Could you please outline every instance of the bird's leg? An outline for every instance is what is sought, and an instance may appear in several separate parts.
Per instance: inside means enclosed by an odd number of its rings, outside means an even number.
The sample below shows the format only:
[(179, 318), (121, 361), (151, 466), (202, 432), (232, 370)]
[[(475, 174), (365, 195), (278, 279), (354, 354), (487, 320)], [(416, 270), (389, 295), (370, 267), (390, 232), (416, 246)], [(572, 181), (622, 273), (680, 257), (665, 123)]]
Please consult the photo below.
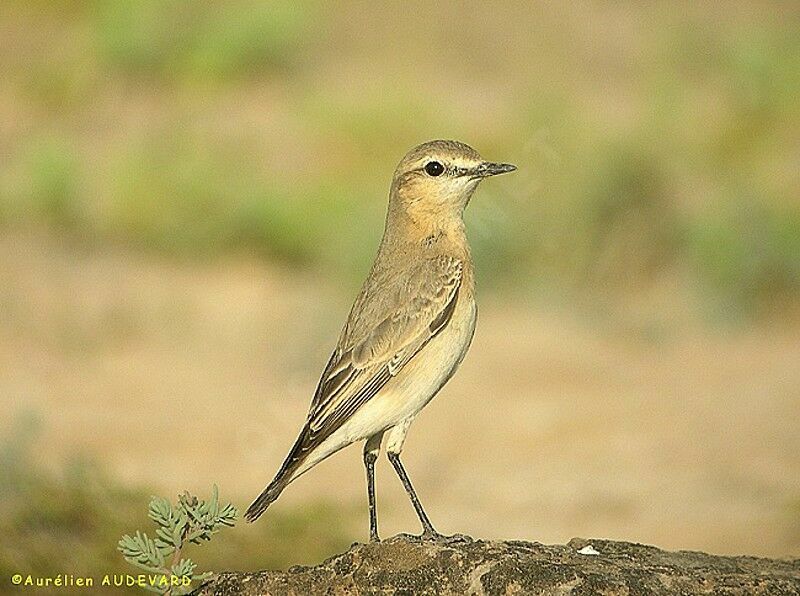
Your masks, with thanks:
[(422, 538), (430, 540), (443, 540), (445, 537), (436, 531), (424, 510), (420, 501), (400, 460), (400, 455), (410, 425), (413, 420), (414, 416), (411, 416), (392, 428), (388, 431), (387, 452), (387, 456), (398, 475), (410, 499), (423, 527)]
[(370, 542), (380, 542), (377, 527), (377, 517), (374, 478), (374, 468), (377, 455), (371, 452), (365, 452), (364, 458), (367, 474), (367, 483), (368, 501), (370, 528)]
[(445, 537), (436, 531), (424, 510), (420, 501), (400, 460), (399, 453), (387, 451), (387, 455), (399, 477), (411, 501), (423, 527), (422, 539), (443, 540)]
[(383, 432), (371, 437), (365, 444), (363, 456), (367, 475), (367, 484), (368, 502), (370, 522), (370, 542), (380, 542), (377, 527), (377, 516), (375, 492), (375, 465), (380, 449)]

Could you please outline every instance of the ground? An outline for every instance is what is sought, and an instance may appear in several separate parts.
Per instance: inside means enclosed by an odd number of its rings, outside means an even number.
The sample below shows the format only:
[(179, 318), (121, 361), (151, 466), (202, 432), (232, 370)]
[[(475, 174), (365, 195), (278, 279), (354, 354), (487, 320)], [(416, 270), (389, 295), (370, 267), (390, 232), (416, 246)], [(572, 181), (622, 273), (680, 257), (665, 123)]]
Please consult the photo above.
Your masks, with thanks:
[(800, 561), (780, 561), (747, 557), (720, 557), (697, 552), (667, 552), (651, 546), (621, 542), (575, 539), (565, 546), (523, 542), (493, 542), (465, 540), (448, 544), (419, 542), (399, 536), (380, 544), (355, 544), (349, 550), (314, 567), (297, 567), (286, 572), (222, 573), (196, 592), (201, 595), (221, 596), (259, 594), (354, 594), (437, 595), (452, 594), (491, 595), (510, 594), (635, 596), (712, 594), (723, 595), (800, 595)]

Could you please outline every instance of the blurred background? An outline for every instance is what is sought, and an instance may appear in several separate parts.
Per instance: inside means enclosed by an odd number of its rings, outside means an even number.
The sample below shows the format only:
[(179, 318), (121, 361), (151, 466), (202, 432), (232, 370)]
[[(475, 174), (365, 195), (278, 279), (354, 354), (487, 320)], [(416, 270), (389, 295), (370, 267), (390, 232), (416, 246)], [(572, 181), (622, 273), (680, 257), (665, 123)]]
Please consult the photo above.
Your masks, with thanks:
[[(212, 482), (242, 510), (276, 471), (304, 418), (311, 395), (380, 238), (391, 171), (408, 148), (433, 137), (464, 140), (490, 159), (517, 163), (519, 172), (483, 184), (466, 215), (477, 264), (480, 316), (474, 345), (460, 372), (417, 420), (407, 442), (405, 462), (433, 521), (442, 532), (563, 543), (575, 536), (620, 539), (727, 554), (800, 556), (800, 9), (791, 2), (670, 3), (550, 2), (462, 3), (91, 1), (3, 1), (0, 7), (0, 401), (5, 414), (0, 425), (0, 572), (102, 573), (126, 568), (114, 545), (122, 533), (145, 528), (148, 494), (209, 493)], [(293, 484), (258, 524), (227, 531), (191, 557), (207, 568), (256, 568), (314, 562), (368, 536), (361, 448), (351, 446)], [(381, 535), (418, 530), (416, 518), (390, 466), (382, 459), (377, 470)]]

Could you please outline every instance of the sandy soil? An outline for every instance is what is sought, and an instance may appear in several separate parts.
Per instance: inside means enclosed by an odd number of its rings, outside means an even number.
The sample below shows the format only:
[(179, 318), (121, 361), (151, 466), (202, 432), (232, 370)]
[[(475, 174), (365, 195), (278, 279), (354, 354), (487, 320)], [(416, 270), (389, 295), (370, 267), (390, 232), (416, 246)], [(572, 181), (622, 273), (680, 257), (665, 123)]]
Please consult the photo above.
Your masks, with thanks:
[[(741, 329), (724, 333), (696, 327), (676, 328), (657, 341), (580, 321), (572, 313), (486, 296), (481, 302), (477, 337), (461, 371), (414, 424), (406, 446), (405, 461), (431, 516), (443, 532), (459, 531), (488, 538), (521, 538), (551, 542), (591, 536), (654, 543), (669, 549), (700, 549), (723, 554), (800, 555), (800, 324)], [(213, 481), (244, 507), (276, 470), (304, 417), (310, 396), (348, 307), (351, 291), (322, 283), (312, 274), (291, 272), (243, 258), (198, 265), (117, 251), (103, 253), (21, 233), (0, 238), (0, 393), (6, 412), (39, 411), (45, 419), (40, 455), (53, 465), (74, 449), (91, 453), (128, 482), (145, 482), (167, 492), (187, 488), (205, 491)], [(274, 507), (285, 509), (324, 498), (360, 515), (365, 501), (360, 449), (352, 447), (325, 462), (291, 486)], [(379, 509), (383, 535), (418, 530), (414, 515), (391, 468), (382, 459), (378, 472)], [(366, 537), (366, 508), (355, 529), (353, 540)]]

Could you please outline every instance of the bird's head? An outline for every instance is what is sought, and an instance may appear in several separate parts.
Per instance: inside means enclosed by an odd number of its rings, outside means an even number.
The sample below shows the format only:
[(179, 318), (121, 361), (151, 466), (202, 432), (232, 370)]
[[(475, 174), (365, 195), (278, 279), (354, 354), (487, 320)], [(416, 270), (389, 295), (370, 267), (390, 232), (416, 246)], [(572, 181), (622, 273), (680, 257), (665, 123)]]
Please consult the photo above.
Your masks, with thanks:
[(460, 217), (480, 181), (490, 176), (514, 171), (516, 167), (512, 164), (487, 162), (473, 148), (461, 142), (448, 140), (434, 140), (422, 144), (409, 151), (397, 166), (393, 179), (390, 203), (394, 208), (399, 208), (415, 217), (445, 217), (453, 215)]

